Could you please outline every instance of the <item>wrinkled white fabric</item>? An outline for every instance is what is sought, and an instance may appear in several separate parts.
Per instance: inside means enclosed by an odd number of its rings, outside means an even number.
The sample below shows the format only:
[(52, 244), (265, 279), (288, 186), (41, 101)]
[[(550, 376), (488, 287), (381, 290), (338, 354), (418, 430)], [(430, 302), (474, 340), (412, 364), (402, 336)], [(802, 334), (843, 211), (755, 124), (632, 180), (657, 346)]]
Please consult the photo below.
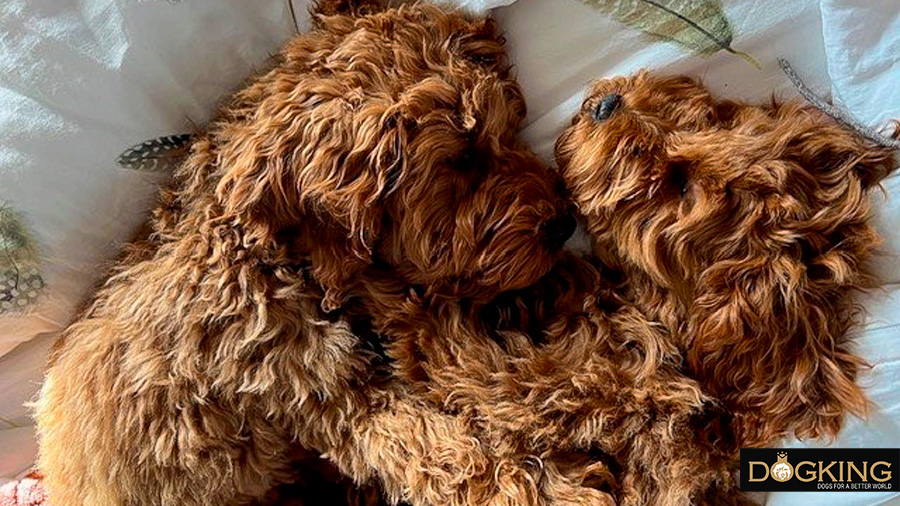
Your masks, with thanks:
[(900, 4), (895, 0), (821, 0), (823, 34), (828, 60), (828, 71), (832, 81), (832, 88), (835, 100), (852, 111), (859, 119), (874, 126), (886, 125), (890, 120), (900, 119), (900, 85), (897, 78), (900, 73)]
[(510, 5), (516, 2), (516, 0), (457, 0), (451, 3), (460, 6), (467, 10), (476, 13), (486, 13), (491, 9)]

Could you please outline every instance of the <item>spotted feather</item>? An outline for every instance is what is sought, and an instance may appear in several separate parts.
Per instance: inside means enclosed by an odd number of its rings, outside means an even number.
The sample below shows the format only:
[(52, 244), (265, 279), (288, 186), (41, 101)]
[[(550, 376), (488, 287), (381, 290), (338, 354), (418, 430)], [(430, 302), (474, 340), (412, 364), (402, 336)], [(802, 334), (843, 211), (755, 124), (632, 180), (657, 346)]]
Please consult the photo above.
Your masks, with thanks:
[(149, 172), (160, 172), (172, 170), (188, 154), (193, 138), (193, 134), (175, 134), (161, 137), (145, 141), (126, 150), (117, 158), (117, 163), (124, 168)]

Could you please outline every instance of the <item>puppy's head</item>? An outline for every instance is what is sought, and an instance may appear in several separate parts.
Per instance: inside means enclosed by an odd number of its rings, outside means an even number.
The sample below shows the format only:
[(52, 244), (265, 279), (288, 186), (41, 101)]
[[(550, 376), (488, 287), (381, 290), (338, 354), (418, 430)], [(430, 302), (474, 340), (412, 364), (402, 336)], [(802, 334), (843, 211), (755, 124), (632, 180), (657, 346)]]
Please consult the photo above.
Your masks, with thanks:
[(257, 241), (299, 240), (301, 250), (309, 252), (318, 281), (326, 288), (330, 305), (337, 303), (359, 270), (373, 264), (390, 267), (411, 283), (435, 291), (476, 298), (490, 297), (503, 290), (526, 286), (548, 270), (555, 254), (574, 229), (574, 219), (568, 215), (558, 178), (515, 138), (526, 111), (521, 91), (509, 73), (500, 37), (491, 21), (425, 5), (414, 5), (362, 15), (317, 15), (315, 31), (288, 43), (276, 68), (242, 91), (218, 129), (219, 165), (223, 173), (216, 191), (228, 212), (244, 222)]
[(890, 151), (861, 139), (819, 112), (793, 103), (755, 106), (713, 100), (704, 88), (687, 78), (662, 78), (645, 74), (597, 82), (573, 123), (557, 143), (557, 159), (568, 186), (586, 219), (597, 249), (674, 301), (664, 306), (675, 312), (691, 370), (711, 391), (748, 419), (746, 441), (759, 443), (792, 431), (802, 437), (836, 433), (843, 413), (863, 411), (865, 400), (854, 380), (861, 361), (850, 352), (846, 334), (852, 318), (851, 290), (870, 284), (863, 265), (879, 238), (868, 222), (870, 210), (866, 191), (896, 166)]

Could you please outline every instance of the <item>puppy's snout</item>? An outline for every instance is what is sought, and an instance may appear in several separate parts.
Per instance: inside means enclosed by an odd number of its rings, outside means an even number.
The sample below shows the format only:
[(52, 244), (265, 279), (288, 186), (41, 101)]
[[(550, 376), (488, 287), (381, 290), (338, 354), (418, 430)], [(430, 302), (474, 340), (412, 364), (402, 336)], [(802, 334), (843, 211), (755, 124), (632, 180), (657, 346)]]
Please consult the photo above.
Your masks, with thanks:
[(606, 95), (601, 101), (600, 99), (593, 111), (592, 116), (595, 121), (600, 121), (608, 119), (620, 106), (622, 101), (622, 96), (614, 93)]
[(554, 247), (561, 247), (572, 235), (576, 228), (576, 219), (571, 215), (567, 214), (552, 218), (545, 223), (542, 228), (546, 238), (549, 244)]

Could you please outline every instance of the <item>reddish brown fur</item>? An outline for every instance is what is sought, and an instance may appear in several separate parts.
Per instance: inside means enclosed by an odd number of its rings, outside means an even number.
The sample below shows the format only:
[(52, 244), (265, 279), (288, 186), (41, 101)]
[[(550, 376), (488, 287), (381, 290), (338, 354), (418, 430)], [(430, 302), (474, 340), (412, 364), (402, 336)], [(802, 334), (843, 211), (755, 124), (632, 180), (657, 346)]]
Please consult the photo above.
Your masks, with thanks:
[[(501, 291), (530, 285), (550, 268), (560, 244), (548, 243), (545, 224), (565, 210), (555, 179), (514, 136), (526, 112), (521, 92), (508, 73), (500, 40), (491, 22), (419, 4), (358, 16), (316, 16), (316, 30), (287, 44), (273, 70), (257, 78), (228, 105), (223, 114), (199, 139), (155, 212), (151, 237), (135, 244), (56, 349), (35, 410), (41, 443), (39, 462), (55, 505), (238, 505), (264, 497), (277, 483), (293, 481), (293, 464), (310, 450), (325, 455), (358, 482), (380, 478), (389, 497), (421, 504), (461, 505), (498, 494), (488, 457), (460, 420), (422, 403), (405, 384), (379, 377), (375, 355), (351, 328), (356, 324), (342, 307), (352, 299), (358, 279), (375, 267), (430, 296), (486, 301)], [(324, 2), (322, 11), (334, 14), (345, 2)], [(482, 477), (485, 489), (467, 485), (472, 476)]]
[[(608, 274), (575, 257), (567, 257), (537, 285), (477, 308), (451, 300), (438, 301), (420, 297), (382, 274), (366, 281), (370, 296), (365, 299), (386, 344), (387, 355), (395, 361), (394, 376), (414, 387), (424, 404), (456, 418), (482, 444), (493, 472), (489, 480), (478, 474), (466, 476), (470, 489), (482, 491), (500, 487), (508, 505), (684, 505), (707, 501), (711, 504), (745, 504), (732, 481), (734, 444), (721, 420), (728, 420), (695, 380), (686, 377), (680, 368), (681, 356), (666, 328), (647, 318), (625, 295), (624, 288), (603, 280)], [(469, 504), (488, 504), (494, 496), (474, 496)]]
[[(735, 415), (742, 446), (765, 445), (789, 434), (804, 437), (834, 436), (846, 413), (864, 414), (867, 401), (855, 380), (863, 361), (852, 352), (850, 329), (854, 321), (853, 291), (873, 285), (864, 267), (879, 239), (870, 222), (868, 190), (896, 166), (890, 150), (867, 142), (814, 109), (792, 103), (757, 106), (713, 99), (704, 88), (688, 78), (657, 77), (643, 73), (595, 83), (581, 112), (557, 142), (557, 160), (586, 222), (597, 252), (607, 264), (626, 273), (632, 298), (649, 317), (665, 325), (687, 358), (688, 373)], [(606, 121), (594, 121), (591, 112), (599, 101), (611, 93), (622, 95), (622, 104)]]

